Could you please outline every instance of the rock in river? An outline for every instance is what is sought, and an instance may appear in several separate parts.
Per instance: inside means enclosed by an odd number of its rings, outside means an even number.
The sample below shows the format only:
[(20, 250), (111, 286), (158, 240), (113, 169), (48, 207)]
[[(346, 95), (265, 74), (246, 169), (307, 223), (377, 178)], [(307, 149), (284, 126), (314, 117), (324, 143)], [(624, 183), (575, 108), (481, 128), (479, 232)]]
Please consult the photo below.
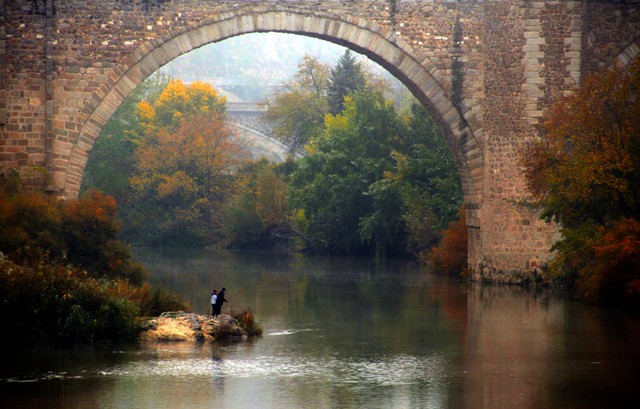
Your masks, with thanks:
[(240, 327), (238, 321), (234, 318), (228, 315), (222, 314), (214, 318), (207, 315), (202, 315), (180, 311), (175, 312), (164, 312), (159, 317), (149, 320), (145, 328), (140, 335), (141, 340), (150, 341), (172, 342), (189, 341), (212, 341), (218, 339), (246, 339), (248, 336), (247, 331)]

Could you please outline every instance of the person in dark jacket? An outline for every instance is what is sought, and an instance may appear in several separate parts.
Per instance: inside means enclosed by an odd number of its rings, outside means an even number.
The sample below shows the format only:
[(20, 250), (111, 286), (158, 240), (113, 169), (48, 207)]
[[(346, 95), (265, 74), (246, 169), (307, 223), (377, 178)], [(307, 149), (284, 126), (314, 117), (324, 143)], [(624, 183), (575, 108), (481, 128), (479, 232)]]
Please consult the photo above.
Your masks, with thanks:
[(221, 314), (222, 307), (223, 303), (228, 301), (225, 298), (226, 289), (222, 287), (222, 289), (217, 295), (215, 307), (215, 311), (214, 316)]

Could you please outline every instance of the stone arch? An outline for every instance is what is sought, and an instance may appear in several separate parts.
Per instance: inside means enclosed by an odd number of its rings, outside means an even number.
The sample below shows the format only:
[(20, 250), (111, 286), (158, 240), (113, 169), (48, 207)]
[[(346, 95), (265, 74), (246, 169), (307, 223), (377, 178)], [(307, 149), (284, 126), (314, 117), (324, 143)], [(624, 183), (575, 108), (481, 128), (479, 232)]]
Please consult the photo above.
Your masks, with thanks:
[(640, 53), (640, 36), (635, 39), (630, 43), (616, 56), (614, 60), (614, 64), (619, 64), (617, 65), (625, 66), (636, 59)]
[[(160, 67), (179, 56), (201, 46), (243, 34), (259, 32), (280, 32), (304, 35), (318, 38), (342, 45), (367, 56), (381, 65), (406, 85), (430, 113), (447, 139), (457, 163), (467, 208), (477, 208), (482, 199), (482, 187), (484, 167), (482, 132), (478, 121), (470, 111), (462, 112), (453, 104), (448, 93), (442, 83), (443, 74), (429, 61), (419, 62), (411, 49), (399, 36), (375, 23), (356, 17), (331, 15), (319, 13), (310, 16), (308, 12), (285, 11), (265, 8), (245, 14), (228, 13), (208, 20), (199, 26), (174, 32), (164, 38), (147, 42), (135, 50), (123, 66), (116, 69), (102, 87), (91, 96), (83, 110), (88, 116), (72, 149), (65, 175), (61, 175), (63, 195), (72, 196), (77, 195), (88, 156), (104, 125), (126, 97), (145, 79)], [(476, 124), (475, 129), (471, 128), (470, 123)]]

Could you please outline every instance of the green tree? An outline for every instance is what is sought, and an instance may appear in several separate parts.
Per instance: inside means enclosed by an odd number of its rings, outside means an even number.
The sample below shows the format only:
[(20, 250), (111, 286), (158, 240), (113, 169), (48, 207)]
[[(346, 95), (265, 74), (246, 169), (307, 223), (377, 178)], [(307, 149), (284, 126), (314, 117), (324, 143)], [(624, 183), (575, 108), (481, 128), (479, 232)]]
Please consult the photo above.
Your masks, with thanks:
[(327, 92), (329, 73), (329, 67), (322, 64), (314, 57), (305, 55), (302, 62), (298, 63), (298, 70), (294, 78), (284, 86), (286, 91), (280, 93), (269, 103), (266, 115), (266, 119), (275, 123), (275, 135), (289, 145), (292, 152), (299, 152), (309, 140), (320, 135), (324, 129), (324, 117), (328, 110), (327, 99)]
[(416, 103), (412, 106), (408, 124), (408, 130), (402, 150), (394, 152), (395, 168), (385, 175), (386, 179), (393, 182), (394, 186), (402, 194), (405, 211), (402, 217), (406, 225), (408, 251), (418, 255), (428, 250), (439, 241), (441, 233), (449, 223), (457, 219), (462, 200), (462, 190), (455, 163), (448, 146), (424, 107)]
[(329, 79), (328, 91), (328, 96), (329, 112), (334, 115), (339, 114), (344, 108), (344, 98), (354, 92), (359, 91), (364, 89), (366, 85), (365, 79), (361, 65), (351, 53), (348, 48), (339, 60), (335, 68), (331, 70), (331, 75)]
[[(392, 105), (385, 102), (380, 93), (363, 92), (355, 95), (353, 99), (348, 99), (342, 115), (327, 116), (325, 134), (313, 141), (309, 148), (309, 155), (301, 160), (299, 167), (293, 174), (290, 183), (290, 201), (294, 209), (302, 211), (307, 229), (303, 234), (307, 239), (307, 244), (323, 250), (345, 253), (371, 252), (375, 248), (381, 253), (393, 252), (398, 249), (388, 247), (392, 243), (398, 243), (402, 240), (394, 240), (401, 229), (388, 225), (393, 218), (386, 213), (398, 213), (397, 200), (379, 198), (380, 209), (374, 207), (375, 198), (369, 190), (371, 185), (382, 178), (384, 173), (392, 168), (393, 162), (391, 152), (398, 147), (407, 127), (396, 115)], [(369, 221), (360, 224), (363, 217), (369, 217)], [(384, 229), (388, 235), (381, 234)]]
[(237, 248), (266, 248), (276, 246), (288, 246), (292, 234), (287, 195), (287, 185), (283, 177), (274, 169), (274, 165), (265, 160), (246, 163), (235, 175), (238, 187), (236, 193), (226, 201), (223, 215), (223, 232), (225, 236), (223, 241), (226, 246)]
[(438, 241), (440, 232), (451, 221), (456, 219), (462, 196), (455, 166), (447, 146), (423, 108), (418, 106), (413, 107), (414, 115), (406, 121), (398, 116), (392, 103), (385, 101), (380, 92), (365, 90), (346, 98), (345, 108), (341, 115), (327, 116), (325, 133), (308, 145), (308, 155), (300, 161), (298, 168), (293, 172), (289, 186), (293, 225), (304, 239), (307, 246), (323, 251), (346, 253), (368, 253), (380, 255), (419, 253), (428, 249)]

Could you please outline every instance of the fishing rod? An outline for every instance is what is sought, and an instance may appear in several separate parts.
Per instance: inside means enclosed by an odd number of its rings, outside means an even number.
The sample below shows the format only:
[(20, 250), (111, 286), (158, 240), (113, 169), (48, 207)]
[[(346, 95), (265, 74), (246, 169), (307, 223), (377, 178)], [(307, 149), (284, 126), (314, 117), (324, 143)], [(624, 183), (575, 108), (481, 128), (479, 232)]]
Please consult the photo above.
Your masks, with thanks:
[(236, 296), (257, 285), (259, 282), (259, 280), (258, 280), (252, 284), (251, 285), (246, 287), (232, 295), (227, 298), (225, 296), (225, 298), (227, 301)]

